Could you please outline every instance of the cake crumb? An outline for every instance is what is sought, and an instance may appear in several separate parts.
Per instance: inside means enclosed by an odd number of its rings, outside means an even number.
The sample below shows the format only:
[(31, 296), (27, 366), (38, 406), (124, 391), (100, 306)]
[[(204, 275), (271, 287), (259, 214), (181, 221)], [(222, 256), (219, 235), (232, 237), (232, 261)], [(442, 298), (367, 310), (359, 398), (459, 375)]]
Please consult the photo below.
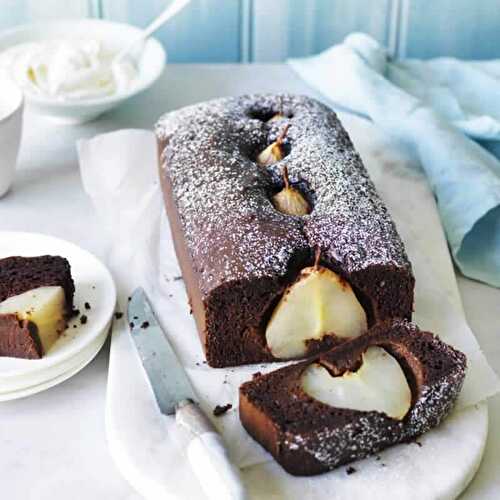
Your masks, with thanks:
[(145, 329), (149, 328), (150, 324), (148, 321), (144, 321), (141, 325), (141, 329)]
[(263, 374), (259, 371), (254, 373), (253, 372), (252, 378), (254, 379), (259, 377)]
[(356, 470), (358, 469), (353, 468), (355, 467), (349, 466), (346, 470), (347, 475), (350, 475), (358, 471)]
[(121, 312), (115, 312), (115, 319), (119, 320), (120, 319), (123, 317), (123, 313)]
[(180, 274), (179, 276), (175, 276), (173, 277), (173, 281), (178, 281), (183, 280), (183, 278)]
[(87, 310), (91, 310), (91, 306), (89, 302), (85, 302), (84, 305), (85, 309)]
[(228, 404), (221, 406), (222, 405), (218, 405), (214, 408), (213, 413), (214, 416), (218, 417), (224, 414), (229, 410), (232, 408), (232, 404)]
[(88, 319), (89, 318), (85, 315), (82, 315), (80, 318), (80, 323), (83, 325), (87, 323)]
[(131, 322), (130, 321), (129, 326), (132, 330), (133, 329), (135, 325), (133, 324), (135, 323)]

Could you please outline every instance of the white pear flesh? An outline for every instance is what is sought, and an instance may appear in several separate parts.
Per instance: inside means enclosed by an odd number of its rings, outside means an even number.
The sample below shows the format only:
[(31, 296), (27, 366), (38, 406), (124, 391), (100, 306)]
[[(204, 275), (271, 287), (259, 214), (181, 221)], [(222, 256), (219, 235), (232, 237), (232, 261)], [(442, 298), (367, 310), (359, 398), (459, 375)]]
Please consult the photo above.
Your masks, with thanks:
[(283, 154), (280, 143), (277, 141), (271, 144), (262, 151), (257, 157), (257, 163), (261, 166), (268, 166), (273, 164), (283, 159)]
[(286, 118), (285, 115), (280, 112), (272, 116), (268, 121), (268, 123), (270, 123), (282, 120)]
[(62, 287), (54, 286), (49, 286), (45, 287), (40, 287), (12, 297), (0, 302), (0, 314), (16, 314), (19, 320), (28, 320), (36, 325), (44, 353), (48, 352), (66, 326), (65, 313), (65, 295)]
[(353, 338), (359, 336), (367, 330), (367, 321), (366, 314), (349, 284), (333, 271), (321, 266), (303, 268), (298, 278), (285, 292), (272, 314), (265, 332), (267, 345), (273, 356), (279, 359), (290, 359), (302, 357), (307, 354), (307, 341), (314, 340), (320, 340), (326, 335), (334, 335), (340, 338)]
[(285, 187), (285, 188), (272, 197), (273, 204), (277, 210), (287, 215), (300, 216), (306, 215), (311, 211), (308, 203), (299, 191), (291, 187)]
[(302, 389), (311, 397), (332, 407), (363, 411), (376, 411), (384, 413), (393, 419), (402, 420), (408, 412), (411, 406), (412, 394), (405, 375), (398, 361), (381, 347), (372, 346), (368, 348), (362, 357), (362, 365), (356, 372), (347, 371), (341, 376), (333, 377), (326, 368), (318, 364), (311, 364), (302, 375), (301, 381)]

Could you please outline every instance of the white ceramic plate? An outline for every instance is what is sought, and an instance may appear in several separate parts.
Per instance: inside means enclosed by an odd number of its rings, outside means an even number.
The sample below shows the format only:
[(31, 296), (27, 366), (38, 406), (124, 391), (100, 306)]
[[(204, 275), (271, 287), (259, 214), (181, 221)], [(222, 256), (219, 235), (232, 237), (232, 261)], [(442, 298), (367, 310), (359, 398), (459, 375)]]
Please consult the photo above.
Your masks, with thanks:
[[(67, 258), (70, 263), (75, 284), (75, 307), (88, 317), (87, 323), (82, 325), (78, 317), (72, 321), (67, 329), (44, 357), (38, 361), (4, 357), (0, 357), (0, 388), (17, 389), (45, 381), (72, 368), (74, 357), (94, 344), (108, 330), (116, 304), (116, 289), (111, 275), (107, 269), (95, 256), (73, 244), (53, 237), (34, 233), (12, 232), (0, 232), (0, 258), (16, 255), (22, 256), (57, 255)], [(84, 305), (86, 301), (91, 305), (91, 310), (85, 310)]]
[(19, 396), (9, 397), (19, 391), (25, 391), (42, 384), (45, 384), (55, 379), (60, 377), (64, 374), (73, 370), (84, 362), (89, 362), (100, 350), (107, 338), (110, 328), (110, 324), (91, 344), (70, 358), (45, 370), (28, 374), (24, 376), (15, 377), (1, 382), (0, 389), (0, 401), (17, 398)]
[[(354, 499), (368, 500), (436, 500), (455, 499), (471, 480), (481, 460), (488, 431), (488, 410), (485, 402), (454, 413), (440, 426), (418, 439), (419, 444), (403, 444), (384, 451), (379, 458), (371, 457), (353, 464), (357, 473), (348, 475), (344, 466), (329, 473), (309, 478), (289, 476), (244, 430), (238, 418), (238, 389), (242, 381), (250, 380), (253, 372), (276, 369), (274, 364), (256, 365), (217, 370), (201, 364), (202, 355), (194, 322), (187, 306), (182, 282), (174, 279), (179, 274), (170, 232), (163, 225), (159, 244), (162, 250), (156, 259), (152, 256), (151, 243), (157, 235), (144, 227), (140, 239), (142, 246), (137, 244), (137, 231), (121, 232), (120, 248), (112, 248), (121, 258), (119, 272), (124, 294), (140, 283), (145, 287), (168, 337), (185, 367), (208, 417), (215, 405), (231, 403), (234, 408), (213, 422), (223, 435), (232, 458), (243, 470), (243, 478), (249, 490), (249, 498), (328, 500)], [(469, 367), (477, 366), (472, 375), (481, 377), (485, 386), (488, 376), (474, 374), (489, 373), (476, 342), (465, 321), (451, 261), (433, 197), (425, 178), (404, 164), (397, 151), (369, 122), (343, 114), (342, 119), (366, 164), (370, 174), (386, 203), (404, 240), (417, 279), (416, 312), (420, 326), (437, 332), (452, 343), (457, 338), (470, 354)], [(124, 477), (148, 500), (205, 498), (186, 458), (174, 417), (161, 415), (136, 351), (125, 321), (116, 323), (112, 339), (107, 390), (106, 429), (111, 454)], [(154, 203), (121, 188), (121, 193), (113, 207), (100, 205), (110, 216), (119, 214), (122, 223), (131, 226), (140, 217), (138, 212), (119, 210), (123, 206), (151, 207)], [(125, 157), (120, 166), (124, 172), (133, 172)], [(469, 388), (468, 403), (478, 402), (477, 396)], [(141, 174), (157, 165), (142, 164)], [(100, 200), (104, 199), (105, 189), (99, 192)]]
[(84, 352), (79, 355), (75, 356), (75, 362), (73, 366), (67, 370), (63, 370), (55, 376), (47, 379), (40, 383), (24, 387), (18, 390), (0, 393), (0, 402), (23, 398), (41, 392), (65, 381), (80, 371), (96, 357), (106, 340), (107, 336), (107, 331), (102, 336), (97, 339), (95, 343), (87, 348)]

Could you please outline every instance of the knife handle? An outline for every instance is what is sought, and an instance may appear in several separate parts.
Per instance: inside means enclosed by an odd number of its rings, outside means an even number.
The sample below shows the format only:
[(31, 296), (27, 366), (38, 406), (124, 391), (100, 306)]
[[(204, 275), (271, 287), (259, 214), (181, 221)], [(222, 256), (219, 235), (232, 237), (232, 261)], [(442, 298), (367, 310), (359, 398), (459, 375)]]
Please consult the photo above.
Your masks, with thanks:
[(187, 448), (187, 456), (193, 470), (209, 500), (244, 500), (248, 498), (242, 482), (239, 470), (231, 462), (228, 455), (221, 437), (196, 403), (190, 400), (184, 400), (177, 405), (176, 412), (176, 422), (181, 426), (188, 429), (192, 436)]

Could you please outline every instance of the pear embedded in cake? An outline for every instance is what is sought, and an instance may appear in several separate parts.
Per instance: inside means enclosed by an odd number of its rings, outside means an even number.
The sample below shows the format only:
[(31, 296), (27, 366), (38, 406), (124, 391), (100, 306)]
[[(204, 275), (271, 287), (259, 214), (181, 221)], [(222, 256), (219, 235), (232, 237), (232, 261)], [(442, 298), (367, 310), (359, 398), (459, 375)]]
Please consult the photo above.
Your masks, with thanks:
[(261, 166), (269, 166), (281, 160), (286, 156), (283, 147), (283, 143), (286, 135), (290, 126), (290, 123), (287, 123), (276, 140), (266, 147), (263, 151), (258, 154), (256, 161)]
[(38, 338), (44, 353), (47, 353), (52, 346), (66, 327), (66, 305), (65, 294), (63, 288), (59, 286), (46, 286), (34, 289), (18, 295), (12, 296), (0, 303), (0, 315), (15, 315), (20, 322), (27, 321), (37, 330), (35, 334)]
[(307, 355), (307, 343), (313, 340), (320, 340), (327, 335), (333, 335), (344, 339), (357, 337), (366, 331), (368, 326), (366, 314), (349, 283), (337, 274), (329, 269), (318, 265), (303, 269), (294, 283), (288, 287), (273, 312), (267, 326), (265, 334), (267, 345), (274, 357), (280, 359), (289, 359), (301, 357)]
[(353, 372), (349, 370), (342, 375), (334, 377), (326, 368), (319, 364), (315, 363), (306, 368), (301, 378), (302, 389), (311, 397), (328, 405), (337, 408), (364, 411), (376, 411), (381, 412), (396, 420), (402, 420), (410, 409), (412, 400), (412, 393), (405, 375), (398, 361), (383, 348), (376, 346), (370, 346), (362, 356), (362, 363), (359, 369)]

